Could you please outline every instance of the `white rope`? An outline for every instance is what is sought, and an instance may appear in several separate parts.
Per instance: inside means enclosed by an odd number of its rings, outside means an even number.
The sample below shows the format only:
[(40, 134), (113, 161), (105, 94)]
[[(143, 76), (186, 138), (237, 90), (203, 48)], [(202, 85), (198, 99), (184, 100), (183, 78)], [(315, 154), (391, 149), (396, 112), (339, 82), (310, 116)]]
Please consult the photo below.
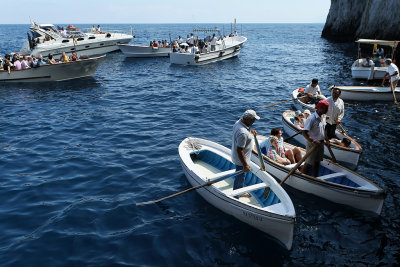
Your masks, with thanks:
[(196, 154), (199, 154), (200, 152), (201, 147), (202, 147), (199, 143), (198, 139), (194, 138), (188, 138), (188, 141), (187, 139), (185, 147), (190, 149), (196, 152)]

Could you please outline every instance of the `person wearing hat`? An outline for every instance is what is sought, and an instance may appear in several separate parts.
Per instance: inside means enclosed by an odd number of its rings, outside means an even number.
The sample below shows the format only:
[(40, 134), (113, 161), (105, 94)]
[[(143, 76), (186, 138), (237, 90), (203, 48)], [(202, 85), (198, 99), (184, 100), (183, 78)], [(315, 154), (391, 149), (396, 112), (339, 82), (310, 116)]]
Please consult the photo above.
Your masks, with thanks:
[(325, 100), (329, 103), (329, 106), (327, 114), (326, 113), (327, 119), (326, 130), (327, 138), (329, 139), (336, 138), (336, 134), (335, 133), (337, 125), (340, 125), (341, 121), (344, 116), (344, 104), (343, 100), (339, 98), (342, 91), (338, 88), (333, 88), (332, 91), (332, 95)]
[(299, 110), (298, 109), (295, 113), (294, 120), (294, 125), (298, 130), (302, 130), (304, 127), (304, 117), (303, 113)]
[[(259, 120), (260, 118), (255, 111), (250, 109), (245, 111), (240, 119), (235, 123), (233, 127), (232, 142), (232, 155), (231, 155), (233, 163), (236, 165), (236, 171), (244, 170), (245, 173), (250, 171), (250, 167), (249, 164), (252, 151), (254, 144), (254, 140), (253, 135), (256, 136), (257, 134), (256, 130), (250, 128), (256, 120)], [(245, 174), (236, 175), (234, 183), (233, 190), (235, 190), (243, 187), (244, 183)], [(238, 197), (251, 197), (250, 193), (244, 193)]]
[(303, 117), (304, 124), (305, 126), (305, 123), (308, 118), (311, 114), (310, 110), (306, 109), (306, 111), (305, 109), (303, 113), (304, 115), (304, 119)]
[(307, 140), (306, 151), (307, 153), (315, 144), (318, 147), (310, 154), (306, 160), (301, 172), (307, 174), (310, 165), (312, 166), (314, 178), (318, 176), (318, 174), (320, 163), (323, 159), (324, 149), (324, 140), (326, 140), (328, 146), (330, 141), (326, 139), (325, 134), (325, 128), (326, 122), (324, 114), (326, 114), (329, 107), (329, 103), (325, 100), (321, 100), (315, 107), (316, 111), (307, 119), (305, 126), (302, 133), (305, 139)]
[(386, 73), (384, 77), (382, 82), (382, 86), (384, 86), (384, 84), (385, 80), (390, 78), (391, 80), (391, 88), (393, 95), (395, 105), (396, 104), (398, 104), (398, 102), (395, 95), (395, 89), (397, 85), (400, 78), (399, 74), (399, 70), (397, 66), (394, 63), (393, 64), (391, 59), (386, 59), (385, 62), (388, 66), (389, 65)]

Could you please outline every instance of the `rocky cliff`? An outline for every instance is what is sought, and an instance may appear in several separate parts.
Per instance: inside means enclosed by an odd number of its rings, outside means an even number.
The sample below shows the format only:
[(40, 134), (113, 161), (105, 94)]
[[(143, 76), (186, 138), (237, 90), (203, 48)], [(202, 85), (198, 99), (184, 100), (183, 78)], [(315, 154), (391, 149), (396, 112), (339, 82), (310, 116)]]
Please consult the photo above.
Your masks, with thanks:
[(341, 41), (353, 41), (360, 38), (391, 40), (400, 40), (400, 0), (331, 0), (331, 5), (327, 19), (322, 33), (322, 37), (330, 40)]

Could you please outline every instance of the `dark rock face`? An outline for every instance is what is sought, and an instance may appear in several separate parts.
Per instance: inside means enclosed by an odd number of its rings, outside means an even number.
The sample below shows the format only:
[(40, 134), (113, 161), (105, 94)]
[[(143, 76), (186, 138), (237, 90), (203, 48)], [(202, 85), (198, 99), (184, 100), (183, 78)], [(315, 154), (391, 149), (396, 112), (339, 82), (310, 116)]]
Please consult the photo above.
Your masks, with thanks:
[(331, 5), (327, 19), (322, 33), (322, 37), (330, 40), (346, 42), (347, 41), (353, 41), (360, 38), (390, 40), (400, 40), (400, 0), (331, 0)]

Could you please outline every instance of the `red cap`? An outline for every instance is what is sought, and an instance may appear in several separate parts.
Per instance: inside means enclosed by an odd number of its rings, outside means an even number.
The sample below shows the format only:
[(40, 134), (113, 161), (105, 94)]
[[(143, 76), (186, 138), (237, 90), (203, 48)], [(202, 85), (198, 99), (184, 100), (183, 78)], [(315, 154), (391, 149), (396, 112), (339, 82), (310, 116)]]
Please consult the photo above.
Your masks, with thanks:
[(325, 100), (320, 100), (322, 101), (319, 101), (317, 105), (316, 104), (315, 109), (318, 109), (322, 107), (329, 107), (329, 103)]
[(304, 88), (299, 88), (298, 92), (304, 92)]

